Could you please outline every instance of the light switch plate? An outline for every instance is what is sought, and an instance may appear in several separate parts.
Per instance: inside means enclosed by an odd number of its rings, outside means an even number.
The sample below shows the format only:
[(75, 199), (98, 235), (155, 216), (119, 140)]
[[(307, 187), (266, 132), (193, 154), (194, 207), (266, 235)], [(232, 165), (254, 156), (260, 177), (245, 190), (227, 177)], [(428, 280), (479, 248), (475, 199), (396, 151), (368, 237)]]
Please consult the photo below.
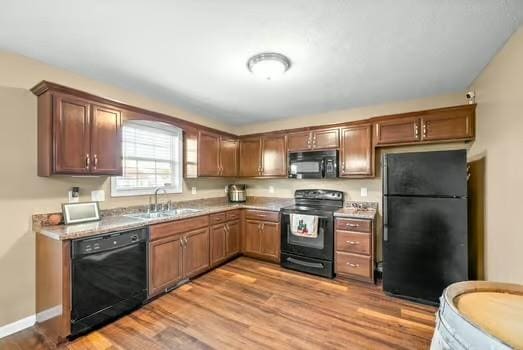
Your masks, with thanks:
[(91, 200), (94, 201), (101, 202), (105, 201), (105, 191), (103, 190), (93, 190), (95, 191), (91, 191)]
[(361, 198), (362, 197), (367, 197), (368, 195), (368, 191), (366, 187), (362, 187), (360, 191)]
[(269, 193), (274, 193), (275, 191), (274, 186), (269, 186)]
[(197, 190), (196, 187), (192, 187), (191, 189), (191, 193), (194, 195), (195, 194), (197, 194)]

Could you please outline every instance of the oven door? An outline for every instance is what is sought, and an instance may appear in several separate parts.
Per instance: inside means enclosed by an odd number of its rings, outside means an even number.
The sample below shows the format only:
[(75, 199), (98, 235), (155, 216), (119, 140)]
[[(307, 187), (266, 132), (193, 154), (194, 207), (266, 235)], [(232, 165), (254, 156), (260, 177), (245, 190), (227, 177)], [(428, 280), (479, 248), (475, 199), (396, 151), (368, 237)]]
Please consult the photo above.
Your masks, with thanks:
[[(333, 260), (333, 217), (331, 212), (303, 211), (282, 211), (281, 220), (281, 248), (282, 252), (313, 258), (325, 260)], [(291, 230), (291, 214), (299, 214), (315, 216), (318, 218), (317, 236), (313, 237), (308, 237), (294, 234)]]

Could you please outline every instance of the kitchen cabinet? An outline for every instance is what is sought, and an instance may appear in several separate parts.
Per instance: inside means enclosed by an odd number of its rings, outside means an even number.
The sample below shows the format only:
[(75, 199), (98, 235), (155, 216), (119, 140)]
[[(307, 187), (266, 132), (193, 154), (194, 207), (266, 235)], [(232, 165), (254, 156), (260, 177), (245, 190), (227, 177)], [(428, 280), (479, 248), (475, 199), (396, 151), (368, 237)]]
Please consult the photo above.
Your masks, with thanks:
[(238, 140), (210, 132), (200, 131), (198, 141), (198, 176), (205, 177), (219, 177), (217, 176), (230, 177), (237, 176), (238, 172)]
[(339, 128), (331, 128), (329, 129), (324, 129), (300, 132), (290, 133), (288, 135), (288, 152), (305, 151), (316, 150), (337, 149), (339, 146)]
[(346, 127), (341, 129), (340, 165), (340, 177), (372, 177), (374, 174), (374, 149), (372, 145), (372, 124), (364, 124)]
[(262, 145), (260, 137), (256, 137), (252, 138), (248, 138), (240, 139), (240, 170), (239, 175), (242, 177), (255, 177), (260, 176), (261, 157), (261, 153)]
[(276, 135), (274, 136), (266, 136), (262, 137), (261, 176), (287, 176), (287, 162), (286, 139), (286, 135)]
[(210, 215), (210, 220), (213, 225), (210, 230), (210, 241), (211, 261), (211, 265), (215, 266), (238, 254), (240, 251), (240, 236), (241, 228), (239, 219), (240, 215), (239, 209)]
[(209, 248), (209, 228), (203, 228), (197, 230), (191, 231), (185, 234), (185, 244), (183, 252), (183, 271), (186, 278), (190, 278), (204, 272), (209, 269), (210, 265)]
[(279, 262), (280, 256), (280, 246), (281, 236), (279, 218), (279, 213), (275, 212), (269, 212), (254, 210), (246, 210), (245, 217), (243, 240), (243, 252), (247, 255), (276, 262)]
[(345, 218), (336, 218), (335, 223), (335, 268), (336, 276), (343, 279), (354, 279), (374, 283), (375, 248), (374, 221), (367, 219)]
[(91, 173), (101, 175), (121, 175), (122, 169), (122, 145), (120, 133), (121, 133), (121, 110), (95, 104), (92, 107), (91, 130), (91, 146), (92, 164)]
[(376, 145), (390, 145), (408, 143), (416, 142), (420, 141), (420, 121), (418, 117), (402, 117), (388, 120), (378, 121), (375, 125), (375, 135)]
[(65, 175), (122, 175), (121, 149), (121, 109), (99, 104), (86, 99), (63, 93), (48, 91), (38, 98), (38, 176)]
[(473, 137), (474, 124), (473, 115), (467, 110), (455, 110), (453, 111), (442, 111), (442, 112), (425, 115), (420, 118), (421, 128), (421, 136), (423, 141), (435, 141), (453, 139), (469, 138)]
[(286, 135), (265, 135), (267, 136), (248, 138), (240, 140), (240, 176), (245, 177), (287, 177), (287, 164)]
[(149, 294), (153, 295), (162, 292), (167, 288), (174, 285), (183, 279), (184, 275), (182, 266), (183, 262), (183, 247), (182, 242), (183, 236), (180, 234), (151, 242), (149, 248), (150, 259), (149, 266)]
[(154, 296), (174, 287), (178, 283), (183, 280), (207, 271), (210, 267), (209, 234), (209, 216), (200, 216), (198, 217), (163, 223), (150, 226), (149, 261), (149, 296)]
[(374, 124), (374, 138), (376, 146), (388, 146), (406, 144), (425, 143), (429, 143), (451, 141), (464, 141), (473, 140), (475, 136), (475, 105), (465, 105), (463, 106), (451, 107), (411, 113), (401, 115), (378, 118)]

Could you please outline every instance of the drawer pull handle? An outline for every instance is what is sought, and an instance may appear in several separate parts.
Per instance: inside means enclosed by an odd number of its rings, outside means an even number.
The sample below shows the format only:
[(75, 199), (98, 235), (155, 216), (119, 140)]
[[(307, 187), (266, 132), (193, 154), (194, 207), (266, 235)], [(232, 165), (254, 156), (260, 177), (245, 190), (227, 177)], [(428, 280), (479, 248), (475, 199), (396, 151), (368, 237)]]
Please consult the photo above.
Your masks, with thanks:
[(267, 215), (263, 214), (256, 214), (260, 217), (264, 217)]
[(347, 241), (345, 242), (351, 245), (357, 245), (361, 243), (357, 241), (356, 241)]
[(360, 266), (359, 264), (354, 264), (347, 262), (346, 264), (353, 268), (356, 268)]
[(351, 227), (359, 227), (359, 224), (357, 224), (347, 223), (346, 226)]

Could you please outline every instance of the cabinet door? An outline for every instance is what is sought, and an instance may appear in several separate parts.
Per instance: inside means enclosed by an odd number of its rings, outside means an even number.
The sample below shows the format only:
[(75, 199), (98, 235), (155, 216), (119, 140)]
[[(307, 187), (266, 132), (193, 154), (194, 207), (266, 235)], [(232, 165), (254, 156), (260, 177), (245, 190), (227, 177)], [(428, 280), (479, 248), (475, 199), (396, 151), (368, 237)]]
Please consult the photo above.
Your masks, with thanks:
[(268, 222), (263, 222), (261, 229), (261, 236), (260, 253), (266, 257), (274, 261), (279, 261), (280, 257), (280, 247), (281, 239), (280, 224), (276, 223)]
[(246, 220), (245, 223), (244, 242), (243, 240), (244, 248), (245, 253), (254, 253), (259, 254), (261, 251), (260, 243), (261, 245), (261, 222), (257, 221)]
[(218, 224), (220, 225), (215, 225), (211, 227), (210, 232), (210, 252), (211, 265), (215, 265), (223, 261), (226, 257), (226, 229), (225, 224)]
[(198, 130), (191, 128), (186, 128), (183, 133), (183, 139), (184, 155), (183, 159), (184, 163), (184, 178), (197, 178), (198, 174)]
[(61, 174), (88, 174), (90, 171), (90, 111), (90, 105), (87, 101), (67, 95), (55, 95), (53, 104), (54, 134), (53, 159), (54, 163), (54, 173)]
[(208, 270), (210, 266), (209, 241), (209, 228), (205, 228), (186, 233), (184, 236), (185, 240), (185, 245), (183, 255), (183, 268), (185, 277), (189, 278)]
[(229, 177), (233, 177), (238, 176), (238, 152), (239, 144), (238, 140), (221, 138), (220, 143), (220, 162), (221, 176)]
[(181, 235), (174, 235), (151, 242), (149, 246), (149, 295), (154, 295), (162, 292), (167, 288), (173, 286), (183, 278), (182, 260), (183, 252), (181, 237)]
[(421, 120), (422, 134), (422, 140), (425, 141), (447, 140), (458, 139), (470, 139), (474, 137), (473, 110), (454, 110), (446, 111), (422, 116)]
[(398, 117), (400, 118), (389, 119), (376, 122), (375, 127), (375, 137), (376, 145), (390, 145), (408, 143), (420, 141), (420, 121), (418, 117)]
[(219, 176), (220, 174), (219, 154), (220, 150), (220, 136), (216, 134), (201, 131), (199, 132), (198, 147), (198, 175), (203, 177), (208, 176)]
[(307, 131), (305, 132), (301, 132), (291, 133), (287, 135), (287, 142), (288, 151), (291, 152), (300, 151), (304, 151), (312, 149), (312, 132)]
[(264, 136), (262, 139), (262, 176), (287, 176), (287, 162), (286, 139), (285, 135), (278, 135), (276, 136)]
[(240, 176), (245, 177), (255, 177), (260, 176), (261, 164), (261, 139), (258, 137), (252, 138), (244, 139), (240, 140)]
[(312, 145), (313, 149), (320, 149), (339, 148), (339, 129), (328, 129), (326, 130), (317, 130), (313, 132), (312, 137)]
[(227, 223), (226, 240), (226, 253), (227, 257), (229, 257), (238, 254), (240, 251), (240, 236), (241, 228), (240, 222), (241, 221), (238, 220)]
[(372, 133), (372, 126), (369, 124), (343, 128), (341, 131), (342, 136), (341, 153), (340, 176), (345, 177), (355, 176), (353, 177), (371, 176), (373, 172), (373, 151), (371, 135)]
[(106, 175), (122, 175), (122, 153), (121, 130), (121, 111), (116, 109), (106, 107), (97, 105), (92, 105), (91, 132), (91, 172), (95, 174)]

